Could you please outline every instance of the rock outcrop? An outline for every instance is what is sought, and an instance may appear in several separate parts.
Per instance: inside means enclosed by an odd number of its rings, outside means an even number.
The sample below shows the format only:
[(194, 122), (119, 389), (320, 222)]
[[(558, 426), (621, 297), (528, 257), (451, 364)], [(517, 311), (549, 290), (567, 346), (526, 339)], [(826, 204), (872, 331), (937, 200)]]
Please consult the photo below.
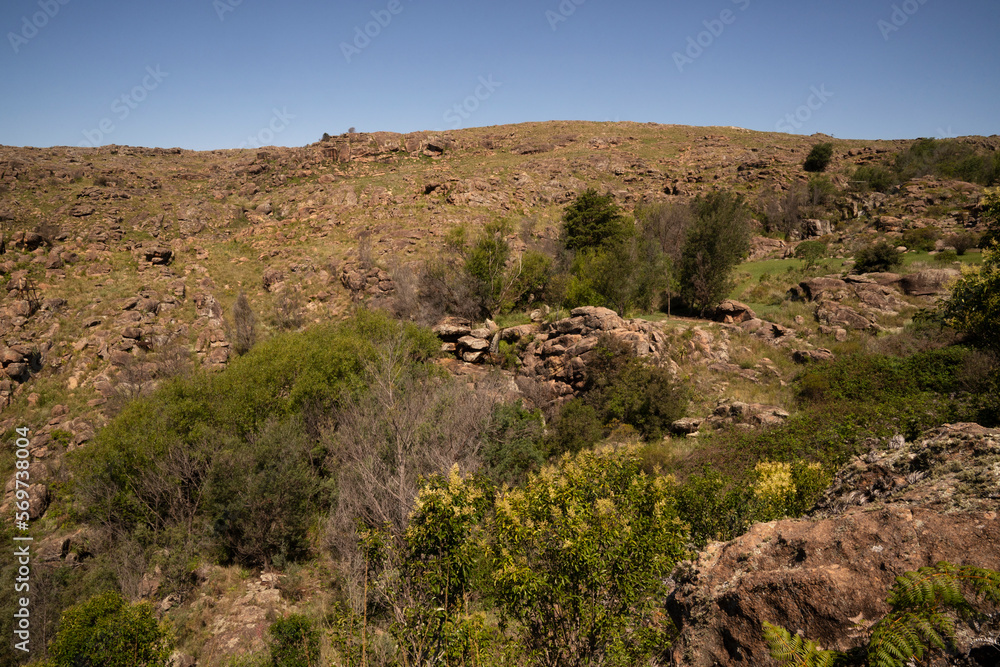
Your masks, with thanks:
[[(673, 665), (694, 666), (771, 664), (761, 628), (765, 620), (816, 640), (824, 648), (845, 650), (857, 644), (854, 627), (876, 621), (890, 609), (884, 599), (896, 576), (943, 561), (1000, 570), (1000, 430), (983, 428), (973, 423), (941, 426), (912, 444), (895, 437), (887, 450), (875, 451), (843, 469), (811, 517), (759, 524), (732, 542), (711, 544), (694, 562), (682, 565), (675, 574), (677, 585), (668, 602), (669, 612), (681, 631), (673, 650)], [(977, 627), (959, 622), (957, 653), (964, 656), (1000, 631), (1000, 616), (995, 615)]]

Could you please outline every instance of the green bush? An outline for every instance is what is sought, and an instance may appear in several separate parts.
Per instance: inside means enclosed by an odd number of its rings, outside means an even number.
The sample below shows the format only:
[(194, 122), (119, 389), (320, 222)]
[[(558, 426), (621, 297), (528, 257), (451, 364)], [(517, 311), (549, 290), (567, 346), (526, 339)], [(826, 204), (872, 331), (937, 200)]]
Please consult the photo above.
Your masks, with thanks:
[(520, 483), (528, 472), (536, 470), (545, 462), (544, 423), (540, 411), (528, 411), (519, 403), (497, 405), (494, 410), (492, 422), (483, 447), (483, 458), (486, 474), (498, 484), (503, 483), (515, 484)]
[(906, 181), (920, 176), (931, 175), (943, 178), (956, 179), (988, 186), (1000, 181), (1000, 155), (996, 151), (980, 149), (975, 145), (959, 140), (918, 139), (905, 150), (896, 155), (894, 167), (901, 180)]
[(300, 614), (293, 614), (275, 621), (268, 630), (270, 637), (269, 647), (272, 667), (317, 667), (321, 666), (320, 643), (321, 632), (314, 627), (310, 619)]
[(167, 634), (157, 623), (152, 607), (147, 603), (131, 605), (119, 593), (110, 592), (96, 595), (85, 602), (69, 608), (62, 614), (59, 631), (49, 647), (49, 659), (44, 664), (48, 667), (165, 667), (168, 663), (170, 648)]
[(563, 216), (565, 245), (568, 249), (575, 250), (598, 247), (616, 241), (626, 235), (627, 228), (625, 219), (616, 205), (612, 195), (601, 195), (591, 188), (580, 194), (566, 209)]
[(980, 241), (975, 234), (968, 232), (959, 232), (945, 237), (945, 243), (954, 248), (957, 255), (964, 255), (968, 250), (977, 246)]
[(668, 285), (668, 261), (657, 243), (643, 237), (632, 234), (598, 248), (587, 248), (578, 253), (574, 261), (572, 270), (577, 282), (573, 285), (571, 307), (583, 305), (598, 305), (613, 309), (621, 316), (634, 309), (651, 310), (660, 294)]
[(306, 533), (315, 508), (329, 507), (330, 498), (321, 498), (321, 474), (311, 462), (310, 455), (313, 448), (300, 424), (287, 421), (267, 424), (258, 435), (247, 442), (231, 441), (216, 454), (208, 474), (204, 513), (212, 523), (214, 537), (220, 548), (221, 561), (253, 566), (283, 565), (308, 553)]
[(877, 165), (865, 165), (857, 168), (854, 173), (852, 178), (854, 190), (873, 190), (877, 192), (885, 193), (898, 183), (897, 178), (893, 171), (883, 166)]
[(553, 455), (560, 455), (564, 453), (575, 453), (597, 444), (604, 436), (604, 428), (595, 408), (580, 398), (574, 398), (563, 405), (550, 430), (547, 440), (549, 453)]
[(571, 664), (635, 665), (659, 656), (667, 648), (672, 629), (662, 613), (666, 576), (686, 554), (687, 530), (677, 516), (673, 486), (667, 478), (646, 476), (641, 470), (638, 448), (608, 448), (564, 457), (558, 465), (531, 476), (523, 488), (510, 490), (497, 496), (494, 519), (488, 523), (491, 594), (504, 617), (517, 621), (513, 626), (533, 662), (558, 665)]
[(803, 241), (796, 247), (795, 252), (796, 257), (804, 260), (806, 268), (809, 268), (817, 264), (822, 258), (826, 257), (827, 251), (827, 245), (821, 241)]
[(884, 240), (874, 243), (855, 252), (855, 263), (852, 270), (856, 274), (883, 272), (889, 272), (902, 264), (902, 253), (897, 250), (895, 246)]
[(703, 312), (718, 303), (731, 288), (730, 273), (749, 253), (751, 232), (749, 212), (741, 196), (734, 193), (714, 192), (706, 196), (701, 196), (693, 202), (695, 218), (684, 244), (679, 272), (680, 294), (690, 306)]
[[(609, 430), (619, 425), (630, 425), (646, 439), (657, 439), (667, 432), (671, 423), (684, 416), (689, 400), (689, 393), (685, 387), (674, 382), (666, 368), (653, 365), (644, 359), (638, 358), (630, 345), (610, 336), (602, 336), (591, 354), (582, 400), (593, 409), (599, 423)], [(589, 421), (583, 410), (575, 417), (585, 424)]]
[(929, 227), (908, 229), (903, 232), (902, 244), (909, 249), (917, 250), (925, 252), (929, 252), (935, 249), (936, 241), (940, 236), (940, 232), (935, 228)]
[(332, 474), (318, 440), (323, 414), (364, 390), (363, 365), (372, 359), (378, 346), (402, 337), (400, 365), (419, 365), (441, 345), (432, 332), (389, 320), (386, 316), (362, 311), (343, 323), (284, 335), (259, 344), (216, 376), (197, 374), (169, 381), (152, 395), (133, 402), (96, 435), (94, 444), (71, 456), (86, 520), (102, 528), (115, 542), (126, 537), (139, 541), (142, 547), (192, 548), (247, 565), (278, 564), (304, 553), (305, 528), (311, 515), (329, 507)]
[(825, 171), (832, 158), (833, 152), (833, 143), (821, 143), (813, 146), (803, 165), (804, 170), (808, 172), (820, 172)]
[(996, 351), (1000, 350), (1000, 337), (997, 333), (1000, 328), (1000, 246), (995, 244), (990, 248), (983, 251), (983, 263), (978, 267), (967, 269), (959, 280), (953, 285), (951, 294), (943, 303), (941, 312), (945, 322), (968, 337), (975, 344)]
[(985, 249), (990, 247), (994, 243), (1000, 243), (1000, 188), (992, 188), (985, 191), (980, 204), (982, 219), (986, 226), (986, 230), (979, 242), (979, 247)]
[(811, 206), (827, 206), (838, 194), (838, 189), (829, 178), (825, 176), (815, 175), (809, 179), (808, 186), (808, 190)]

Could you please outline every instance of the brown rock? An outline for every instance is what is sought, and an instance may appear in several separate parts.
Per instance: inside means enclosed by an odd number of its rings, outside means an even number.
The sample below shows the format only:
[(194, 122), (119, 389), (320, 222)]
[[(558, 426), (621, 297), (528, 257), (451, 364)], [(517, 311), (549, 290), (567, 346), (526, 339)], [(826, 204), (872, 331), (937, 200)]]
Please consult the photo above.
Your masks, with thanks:
[(835, 355), (828, 349), (821, 348), (812, 350), (797, 350), (793, 352), (793, 360), (797, 363), (805, 364), (806, 363), (834, 361)]
[(4, 374), (8, 377), (14, 380), (18, 380), (25, 377), (28, 372), (28, 364), (24, 363), (12, 363), (4, 366)]
[[(943, 561), (1000, 570), (1000, 505), (996, 490), (1000, 484), (1000, 473), (993, 464), (1000, 453), (1000, 431), (971, 424), (955, 424), (934, 429), (917, 442), (907, 444), (897, 437), (887, 450), (877, 450), (842, 469), (813, 517), (757, 524), (744, 535), (728, 543), (710, 545), (693, 564), (681, 566), (675, 573), (677, 585), (668, 600), (668, 611), (681, 632), (674, 645), (673, 664), (696, 667), (772, 664), (761, 631), (763, 621), (779, 625), (817, 641), (824, 648), (844, 651), (860, 643), (853, 628), (858, 619), (876, 621), (889, 610), (884, 597), (898, 575)], [(970, 648), (982, 644), (983, 634), (995, 637), (998, 628), (959, 625), (958, 653), (967, 655)]]
[(173, 251), (169, 249), (160, 247), (146, 249), (144, 252), (145, 260), (154, 265), (168, 265), (173, 257)]
[(719, 322), (730, 323), (741, 323), (753, 319), (757, 317), (754, 311), (747, 305), (731, 299), (727, 299), (717, 306), (712, 313), (712, 319)]
[(812, 301), (816, 301), (825, 296), (839, 300), (844, 295), (846, 295), (847, 285), (844, 281), (838, 278), (828, 277), (818, 277), (801, 282), (799, 286), (805, 299)]
[(961, 276), (960, 271), (953, 269), (928, 269), (919, 272), (903, 276), (900, 283), (905, 293), (912, 296), (936, 296), (947, 292), (949, 283)]
[(831, 302), (824, 302), (817, 307), (816, 314), (818, 320), (827, 325), (833, 327), (841, 327), (849, 329), (864, 330), (871, 328), (874, 324), (852, 308)]
[(31, 520), (35, 520), (43, 516), (49, 504), (49, 496), (46, 485), (40, 484), (34, 484), (28, 487), (29, 517)]

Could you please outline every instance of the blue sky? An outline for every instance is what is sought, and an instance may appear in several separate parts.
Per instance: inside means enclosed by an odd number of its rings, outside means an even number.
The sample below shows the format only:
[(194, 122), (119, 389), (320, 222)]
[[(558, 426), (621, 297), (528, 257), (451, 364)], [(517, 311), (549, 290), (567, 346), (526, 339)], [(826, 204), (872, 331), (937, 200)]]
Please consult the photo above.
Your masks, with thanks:
[(40, 146), (120, 144), (208, 149), (265, 144), (296, 146), (317, 141), (324, 132), (439, 130), (544, 120), (627, 120), (698, 125), (734, 125), (762, 131), (823, 132), (841, 138), (906, 138), (1000, 133), (1000, 4), (993, 0), (714, 0), (706, 2), (610, 0), (368, 0), (364, 1), (268, 0), (5, 0), (0, 11), (0, 77), (5, 91), (0, 106), (0, 144)]

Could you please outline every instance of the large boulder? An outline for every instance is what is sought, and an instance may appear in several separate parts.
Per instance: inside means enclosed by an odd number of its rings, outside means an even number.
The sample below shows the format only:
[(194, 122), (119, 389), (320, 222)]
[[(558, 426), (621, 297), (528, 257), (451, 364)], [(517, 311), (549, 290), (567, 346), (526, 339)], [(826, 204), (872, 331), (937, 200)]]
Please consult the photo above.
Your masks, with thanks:
[[(1000, 570), (1000, 471), (995, 462), (1000, 459), (1000, 429), (986, 429), (974, 424), (946, 425), (909, 444), (896, 437), (888, 447), (857, 459), (841, 471), (811, 517), (758, 524), (732, 542), (712, 544), (692, 562), (681, 565), (675, 573), (676, 586), (668, 600), (668, 612), (681, 631), (673, 649), (673, 665), (697, 667), (772, 664), (761, 630), (765, 621), (816, 640), (823, 648), (845, 650), (858, 644), (856, 627), (881, 618), (889, 609), (884, 597), (898, 575), (943, 561)], [(1000, 634), (1000, 617), (995, 615), (978, 626), (958, 622), (958, 653), (965, 655)]]
[(906, 275), (901, 278), (900, 283), (905, 293), (912, 296), (936, 296), (947, 292), (949, 284), (962, 274), (956, 269), (927, 269), (916, 273)]
[(730, 323), (740, 323), (755, 319), (757, 317), (754, 311), (747, 305), (731, 299), (726, 299), (715, 308), (711, 313), (712, 319), (719, 322)]

